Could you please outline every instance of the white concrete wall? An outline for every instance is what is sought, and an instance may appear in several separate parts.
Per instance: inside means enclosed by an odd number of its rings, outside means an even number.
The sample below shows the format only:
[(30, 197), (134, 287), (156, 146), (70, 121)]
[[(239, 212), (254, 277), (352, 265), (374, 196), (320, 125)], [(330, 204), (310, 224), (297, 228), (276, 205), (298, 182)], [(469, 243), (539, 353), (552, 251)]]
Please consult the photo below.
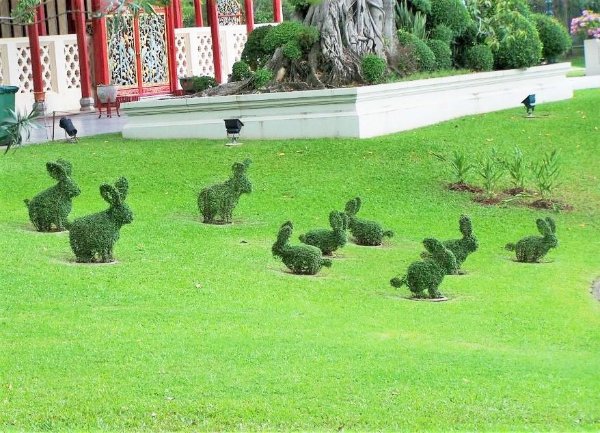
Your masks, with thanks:
[(600, 39), (588, 39), (584, 41), (584, 46), (585, 66), (586, 76), (600, 75)]
[(571, 98), (574, 92), (566, 78), (571, 64), (563, 63), (524, 69), (472, 74), (364, 87), (204, 98), (192, 97), (141, 101), (124, 105), (123, 109), (129, 116), (123, 132), (125, 138), (225, 138), (224, 118), (240, 118), (244, 123), (240, 138), (258, 139), (336, 137), (372, 137), (415, 128), (466, 115), (482, 113), (520, 106), (520, 102), (529, 94), (535, 93), (538, 104)]

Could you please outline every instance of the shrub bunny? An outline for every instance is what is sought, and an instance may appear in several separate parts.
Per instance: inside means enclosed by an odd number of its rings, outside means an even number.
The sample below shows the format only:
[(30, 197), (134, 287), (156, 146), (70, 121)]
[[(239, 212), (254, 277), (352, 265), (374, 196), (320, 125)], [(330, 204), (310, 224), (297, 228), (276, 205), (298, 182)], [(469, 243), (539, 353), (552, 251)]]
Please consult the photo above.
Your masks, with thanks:
[(451, 274), (455, 272), (457, 268), (457, 263), (454, 254), (442, 244), (439, 240), (428, 238), (422, 242), (430, 256), (430, 258), (410, 264), (405, 275), (401, 278), (395, 277), (390, 280), (390, 284), (394, 287), (399, 288), (406, 284), (416, 298), (422, 298), (426, 297), (424, 292), (427, 291), (430, 298), (434, 299), (444, 297), (438, 290), (438, 288), (446, 274)]
[(100, 262), (108, 262), (113, 261), (113, 248), (119, 237), (120, 227), (133, 221), (133, 213), (125, 201), (128, 191), (128, 182), (123, 176), (116, 181), (114, 186), (107, 184), (100, 185), (100, 195), (111, 205), (107, 210), (80, 218), (73, 221), (69, 228), (69, 236), (70, 244), (78, 262), (93, 262), (98, 257)]
[(558, 244), (558, 240), (556, 236), (556, 228), (554, 220), (550, 217), (544, 219), (537, 219), (536, 223), (539, 231), (544, 236), (529, 236), (520, 240), (515, 244), (511, 243), (507, 244), (505, 248), (510, 251), (515, 251), (517, 261), (531, 263), (535, 263), (545, 256), (551, 248), (555, 248)]
[[(463, 236), (461, 239), (455, 239), (443, 241), (443, 245), (454, 254), (458, 267), (456, 273), (461, 273), (460, 268), (468, 256), (470, 254), (476, 251), (478, 247), (478, 241), (473, 233), (471, 219), (466, 215), (461, 215), (459, 222), (459, 229)], [(424, 251), (421, 255), (422, 258), (429, 258), (429, 253)]]
[[(203, 216), (203, 222), (212, 224), (219, 223), (231, 223), (233, 210), (237, 204), (241, 194), (252, 192), (252, 185), (246, 174), (247, 169), (251, 163), (251, 160), (247, 159), (240, 163), (234, 163), (232, 167), (233, 174), (227, 181), (204, 188), (200, 192), (198, 198), (198, 205), (200, 212)], [(219, 216), (220, 220), (215, 219)]]
[(329, 219), (332, 230), (324, 229), (315, 229), (299, 236), (299, 240), (306, 244), (318, 247), (324, 255), (331, 255), (332, 252), (345, 245), (347, 241), (347, 237), (346, 233), (348, 220), (345, 213), (336, 211), (335, 210), (329, 213)]
[(43, 232), (48, 232), (52, 230), (53, 225), (57, 231), (61, 231), (66, 228), (68, 216), (72, 208), (72, 198), (77, 197), (81, 191), (74, 181), (71, 179), (72, 167), (71, 163), (63, 159), (59, 159), (55, 162), (47, 162), (46, 167), (49, 175), (59, 183), (39, 193), (30, 200), (24, 200), (29, 212), (29, 216), (30, 220), (37, 230)]
[(290, 246), (288, 242), (292, 234), (293, 228), (292, 222), (286, 221), (281, 227), (278, 233), (277, 239), (272, 248), (272, 252), (275, 257), (279, 257), (283, 262), (293, 273), (297, 274), (314, 275), (318, 273), (322, 266), (330, 267), (332, 263), (330, 259), (326, 259), (322, 258), (320, 249), (311, 245), (306, 245)]
[(345, 208), (345, 212), (348, 217), (348, 227), (357, 244), (367, 246), (377, 246), (382, 244), (383, 237), (391, 237), (394, 235), (393, 231), (388, 230), (384, 231), (380, 224), (374, 221), (366, 220), (356, 217), (357, 212), (360, 210), (361, 204), (361, 199), (357, 197), (347, 202)]

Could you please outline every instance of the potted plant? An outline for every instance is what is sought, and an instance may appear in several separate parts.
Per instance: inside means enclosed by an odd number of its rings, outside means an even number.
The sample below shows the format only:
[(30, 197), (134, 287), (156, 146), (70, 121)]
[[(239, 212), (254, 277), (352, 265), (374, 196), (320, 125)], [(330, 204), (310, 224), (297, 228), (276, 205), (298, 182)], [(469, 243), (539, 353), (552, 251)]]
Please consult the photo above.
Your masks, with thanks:
[(115, 84), (97, 84), (97, 88), (96, 90), (98, 98), (101, 103), (106, 103), (108, 102), (113, 103), (116, 101), (118, 88)]
[(571, 35), (580, 35), (584, 37), (584, 51), (586, 70), (586, 75), (600, 75), (600, 14), (589, 10), (583, 10), (582, 15), (572, 19), (570, 29)]

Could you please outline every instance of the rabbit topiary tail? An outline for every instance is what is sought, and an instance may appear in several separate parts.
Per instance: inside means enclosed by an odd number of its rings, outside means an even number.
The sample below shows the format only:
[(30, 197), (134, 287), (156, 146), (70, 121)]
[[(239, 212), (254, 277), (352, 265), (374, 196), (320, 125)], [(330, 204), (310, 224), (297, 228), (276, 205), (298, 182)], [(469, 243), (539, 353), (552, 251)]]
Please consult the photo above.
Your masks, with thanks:
[(401, 278), (395, 277), (390, 280), (390, 284), (394, 287), (397, 288), (399, 288), (406, 284), (406, 275)]
[(509, 243), (505, 245), (505, 249), (509, 251), (515, 251), (516, 247), (517, 246), (513, 243)]
[(329, 268), (332, 266), (332, 260), (324, 258), (323, 257), (322, 262), (321, 260), (322, 266)]
[(305, 243), (306, 243), (306, 236), (305, 234), (301, 234), (299, 237), (300, 242)]
[(383, 236), (386, 237), (390, 238), (394, 236), (394, 232), (392, 230), (388, 230), (383, 232)]
[(28, 199), (24, 199), (25, 206), (26, 205), (29, 209), (30, 204), (30, 200)]

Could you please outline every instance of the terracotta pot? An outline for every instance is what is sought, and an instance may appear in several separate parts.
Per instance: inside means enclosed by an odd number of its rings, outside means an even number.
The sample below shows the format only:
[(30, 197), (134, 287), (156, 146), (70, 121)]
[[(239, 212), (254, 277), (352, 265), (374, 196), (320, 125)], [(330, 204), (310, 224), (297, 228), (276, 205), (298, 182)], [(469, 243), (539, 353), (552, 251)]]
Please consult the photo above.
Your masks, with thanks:
[(114, 85), (109, 85), (97, 84), (97, 92), (98, 98), (101, 103), (114, 102), (116, 101), (117, 94), (118, 88)]
[(192, 77), (180, 77), (179, 80), (182, 90), (187, 93), (193, 93), (194, 91), (194, 78)]

